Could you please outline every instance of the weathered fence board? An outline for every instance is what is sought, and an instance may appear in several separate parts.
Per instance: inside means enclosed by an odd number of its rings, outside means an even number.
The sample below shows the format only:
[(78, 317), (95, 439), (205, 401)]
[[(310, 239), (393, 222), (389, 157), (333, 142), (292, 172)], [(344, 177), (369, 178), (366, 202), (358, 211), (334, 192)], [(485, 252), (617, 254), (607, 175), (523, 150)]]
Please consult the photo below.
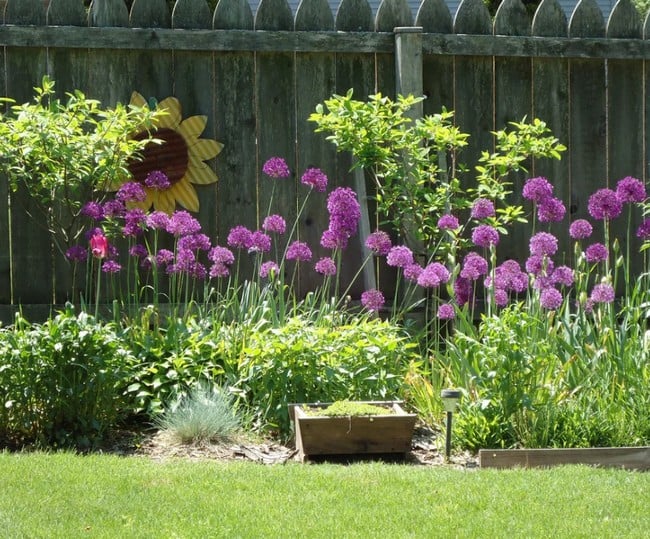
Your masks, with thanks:
[[(650, 106), (643, 65), (650, 60), (650, 40), (644, 39), (641, 21), (629, 0), (619, 0), (606, 25), (595, 0), (581, 0), (568, 23), (557, 0), (543, 0), (532, 21), (520, 0), (504, 0), (493, 22), (482, 0), (464, 0), (453, 15), (443, 0), (423, 0), (414, 20), (406, 0), (383, 0), (375, 17), (367, 0), (344, 0), (334, 14), (326, 0), (303, 0), (294, 16), (286, 0), (262, 0), (254, 17), (248, 0), (221, 0), (212, 12), (204, 0), (177, 0), (171, 10), (166, 0), (135, 0), (129, 13), (123, 0), (95, 1), (87, 16), (81, 0), (32, 0), (8, 0), (0, 35), (1, 92), (22, 102), (32, 99), (32, 90), (47, 72), (57, 83), (58, 96), (77, 88), (106, 105), (128, 101), (133, 90), (156, 100), (175, 95), (183, 106), (183, 118), (196, 115), (208, 117), (203, 136), (223, 142), (224, 149), (210, 165), (220, 178), (218, 184), (195, 186), (200, 200), (199, 218), (206, 234), (223, 245), (230, 229), (239, 223), (255, 230), (266, 215), (273, 191), (273, 213), (281, 213), (291, 224), (306, 188), (300, 185), (300, 176), (307, 167), (321, 167), (330, 178), (330, 186), (360, 186), (351, 171), (351, 158), (336, 151), (307, 119), (317, 103), (353, 88), (356, 100), (377, 92), (393, 97), (407, 85), (427, 96), (422, 108), (429, 115), (444, 107), (455, 110), (455, 123), (472, 137), (460, 160), (474, 168), (482, 150), (492, 150), (492, 131), (525, 117), (540, 117), (569, 149), (562, 161), (541, 160), (529, 164), (529, 175), (547, 176), (570, 213), (562, 224), (550, 228), (560, 236), (560, 247), (570, 259), (573, 250), (565, 229), (569, 219), (587, 217), (587, 196), (606, 181), (611, 185), (628, 175), (647, 180), (650, 145), (646, 136)], [(59, 256), (53, 257), (45, 234), (37, 233), (28, 215), (18, 207), (19, 200), (32, 204), (24, 193), (8, 196), (5, 182), (0, 193), (0, 241), (13, 247), (14, 294), (11, 298), (9, 250), (0, 253), (0, 303), (39, 303), (52, 301), (53, 266), (58, 301), (64, 300), (69, 286), (67, 263)], [(324, 196), (313, 192), (302, 217), (298, 235), (312, 246), (315, 260), (328, 254), (318, 243), (328, 220)], [(286, 158), (293, 177), (277, 183), (261, 175), (262, 164), (274, 154)], [(342, 281), (350, 280), (364, 255), (363, 238), (355, 238), (343, 255)], [(526, 231), (510, 236), (500, 256), (520, 257), (528, 251)], [(321, 279), (308, 264), (301, 273), (303, 292)], [(378, 282), (389, 298), (395, 275), (384, 271)], [(369, 204), (371, 229), (378, 223), (371, 199)], [(526, 175), (512, 176), (518, 193)], [(371, 195), (375, 187), (368, 177), (362, 185)], [(355, 298), (363, 289), (361, 281), (350, 290)], [(466, 188), (472, 185), (473, 171), (464, 179)], [(401, 37), (394, 31), (396, 27), (408, 27)], [(7, 200), (14, 202), (10, 221)]]

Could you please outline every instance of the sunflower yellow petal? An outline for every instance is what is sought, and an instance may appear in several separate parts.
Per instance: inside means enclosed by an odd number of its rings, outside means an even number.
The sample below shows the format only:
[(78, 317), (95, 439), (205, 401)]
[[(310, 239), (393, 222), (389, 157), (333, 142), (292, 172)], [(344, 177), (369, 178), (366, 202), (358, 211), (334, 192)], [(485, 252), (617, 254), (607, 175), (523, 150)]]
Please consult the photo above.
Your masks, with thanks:
[(203, 160), (211, 159), (220, 153), (223, 148), (223, 144), (213, 139), (197, 139), (197, 140), (189, 143), (188, 147), (190, 155), (194, 155)]
[(218, 181), (218, 178), (215, 172), (206, 164), (201, 161), (194, 161), (191, 159), (185, 176), (191, 184), (208, 185)]
[(176, 199), (183, 207), (189, 211), (196, 212), (199, 210), (199, 201), (196, 192), (185, 177), (184, 177), (169, 190), (174, 192), (173, 193)]
[(174, 191), (174, 186), (169, 189), (165, 191), (159, 192), (157, 199), (154, 204), (154, 208), (155, 210), (164, 212), (170, 215), (174, 212), (175, 208), (175, 198), (170, 191)]
[(156, 124), (160, 128), (167, 128), (176, 129), (179, 125), (182, 119), (181, 106), (179, 100), (173, 97), (168, 97), (157, 104), (157, 109), (166, 111), (166, 114), (160, 117)]
[(192, 116), (183, 120), (177, 130), (181, 134), (183, 135), (186, 140), (195, 139), (199, 137), (204, 130), (207, 122), (207, 116), (201, 115)]
[(136, 91), (133, 91), (130, 100), (130, 104), (135, 106), (138, 107), (143, 107), (147, 105), (147, 101), (145, 99), (141, 94)]

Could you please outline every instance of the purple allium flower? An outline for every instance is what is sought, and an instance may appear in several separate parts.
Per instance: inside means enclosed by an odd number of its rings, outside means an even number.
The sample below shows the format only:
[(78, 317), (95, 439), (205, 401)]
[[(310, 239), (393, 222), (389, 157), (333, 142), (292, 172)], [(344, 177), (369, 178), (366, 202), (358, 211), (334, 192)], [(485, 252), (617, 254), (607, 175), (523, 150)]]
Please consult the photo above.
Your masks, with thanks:
[(94, 201), (90, 201), (85, 204), (81, 209), (81, 214), (90, 218), (97, 221), (101, 220), (104, 216), (104, 210), (101, 204)]
[(472, 206), (471, 211), (471, 217), (474, 219), (483, 219), (495, 216), (496, 214), (494, 203), (488, 199), (479, 198), (475, 200)]
[(159, 170), (155, 170), (148, 173), (144, 181), (144, 185), (148, 188), (160, 191), (168, 189), (172, 185), (167, 175), (163, 171)]
[(383, 256), (387, 255), (390, 250), (392, 246), (391, 240), (389, 236), (386, 232), (377, 230), (369, 235), (365, 242), (365, 246), (372, 251), (377, 255)]
[(569, 233), (572, 239), (578, 240), (579, 239), (584, 239), (590, 237), (593, 231), (592, 225), (588, 221), (584, 219), (579, 219), (573, 222), (572, 222), (569, 228)]
[(301, 183), (311, 187), (316, 191), (321, 193), (326, 191), (328, 180), (327, 176), (318, 168), (308, 168), (304, 173), (301, 178)]
[(120, 187), (115, 196), (115, 199), (123, 203), (134, 202), (143, 202), (146, 198), (146, 193), (142, 185), (138, 182), (130, 182), (126, 182)]
[(187, 272), (189, 276), (195, 279), (202, 280), (206, 278), (207, 272), (205, 265), (197, 261), (188, 268)]
[(540, 203), (553, 195), (553, 187), (545, 177), (537, 177), (535, 178), (531, 178), (526, 181), (523, 188), (523, 197), (536, 203)]
[(129, 250), (129, 255), (135, 257), (140, 258), (144, 258), (148, 256), (148, 252), (146, 247), (142, 244), (134, 244)]
[(231, 265), (234, 263), (235, 259), (234, 255), (231, 250), (225, 247), (219, 246), (214, 246), (208, 253), (208, 259), (216, 264)]
[(408, 265), (403, 268), (403, 274), (405, 279), (412, 282), (417, 282), (417, 281), (423, 270), (423, 269), (418, 263), (413, 263)]
[(178, 249), (186, 249), (194, 251), (202, 250), (207, 252), (211, 247), (211, 242), (208, 236), (199, 232), (198, 234), (193, 234), (181, 237), (178, 241)]
[(109, 218), (113, 218), (122, 217), (126, 214), (126, 209), (124, 204), (118, 200), (113, 199), (105, 202), (103, 206), (103, 211), (104, 217)]
[(208, 275), (212, 278), (218, 278), (227, 277), (229, 274), (229, 269), (227, 265), (223, 263), (219, 262), (215, 262), (211, 267)]
[(272, 178), (288, 178), (290, 175), (290, 171), (288, 166), (286, 162), (283, 158), (277, 157), (272, 157), (265, 162), (262, 169), (263, 173)]
[(458, 276), (460, 277), (456, 278), (453, 284), (455, 298), (458, 305), (462, 307), (464, 305), (468, 302), (472, 294), (472, 282), (468, 279)]
[(502, 289), (505, 291), (513, 291), (517, 293), (523, 292), (528, 287), (528, 276), (521, 268), (519, 262), (510, 259), (505, 261), (500, 265), (496, 267), (494, 273), (495, 285), (495, 289)]
[(499, 235), (497, 230), (493, 227), (489, 225), (482, 224), (474, 228), (472, 232), (472, 242), (477, 246), (487, 248), (492, 245), (496, 246), (499, 242)]
[(174, 253), (167, 249), (160, 249), (156, 255), (156, 264), (160, 266), (164, 266), (168, 265), (172, 263), (174, 259)]
[(159, 211), (155, 211), (147, 215), (146, 222), (147, 226), (152, 229), (159, 230), (167, 230), (169, 223), (170, 218), (165, 212)]
[(124, 217), (125, 223), (122, 231), (125, 236), (136, 236), (142, 234), (146, 225), (146, 216), (144, 211), (139, 208), (135, 208), (126, 212)]
[(336, 231), (328, 229), (322, 233), (320, 242), (321, 246), (327, 249), (345, 249), (348, 244), (348, 237), (347, 233), (340, 231)]
[(332, 276), (336, 274), (337, 270), (336, 263), (332, 258), (328, 257), (322, 257), (315, 265), (315, 271), (320, 274), (327, 276)]
[(643, 182), (633, 177), (628, 176), (618, 181), (616, 191), (617, 197), (622, 203), (637, 202), (639, 203), (644, 201), (646, 197), (646, 191)]
[(553, 235), (546, 232), (539, 232), (531, 237), (529, 244), (530, 254), (541, 256), (545, 255), (550, 256), (554, 255), (557, 251), (558, 247), (558, 239)]
[(102, 272), (111, 274), (120, 272), (122, 268), (122, 266), (117, 262), (113, 260), (105, 260), (102, 265)]
[(480, 255), (474, 252), (469, 252), (464, 258), (460, 276), (465, 279), (474, 280), (478, 279), (481, 275), (485, 275), (488, 271), (488, 262)]
[(559, 308), (562, 304), (563, 300), (562, 294), (558, 290), (554, 288), (546, 288), (541, 291), (540, 296), (540, 303), (543, 308), (550, 310), (555, 310)]
[(380, 290), (375, 289), (371, 289), (363, 292), (361, 296), (361, 303), (367, 310), (372, 311), (379, 311), (384, 304), (386, 300)]
[(414, 263), (413, 253), (408, 247), (404, 246), (394, 246), (388, 251), (386, 261), (389, 266), (404, 268), (409, 265)]
[(610, 284), (606, 283), (601, 283), (595, 285), (592, 290), (590, 297), (593, 303), (612, 303), (615, 298), (615, 293), (613, 288)]
[(590, 215), (595, 219), (603, 220), (606, 219), (612, 219), (618, 217), (622, 211), (622, 204), (617, 195), (613, 190), (606, 188), (598, 190), (590, 196), (588, 203), (588, 210)]
[(352, 189), (345, 187), (338, 187), (328, 195), (327, 208), (330, 215), (329, 229), (338, 235), (348, 237), (352, 235), (356, 232), (361, 215), (361, 209), (356, 194)]
[(417, 284), (425, 288), (433, 288), (437, 287), (441, 284), (447, 282), (450, 276), (449, 271), (443, 265), (438, 262), (433, 262), (425, 267), (418, 277)]
[(560, 284), (566, 286), (572, 286), (574, 282), (574, 273), (572, 269), (567, 266), (562, 265), (555, 268), (551, 276), (551, 278), (554, 284)]
[(88, 252), (87, 248), (80, 245), (75, 245), (67, 249), (66, 253), (66, 257), (70, 260), (74, 262), (81, 262), (87, 260)]
[(507, 305), (509, 299), (506, 290), (500, 288), (494, 289), (494, 301), (497, 306), (502, 307)]
[(449, 303), (444, 303), (446, 304), (442, 304), (438, 307), (437, 314), (437, 318), (441, 320), (450, 320), (455, 318), (455, 309), (453, 305)]
[(644, 240), (650, 239), (650, 219), (644, 219), (637, 229), (636, 236)]
[(270, 251), (271, 247), (271, 237), (258, 229), (251, 234), (251, 242), (248, 251), (249, 253), (254, 252), (266, 252)]
[(279, 266), (273, 261), (267, 261), (262, 263), (259, 270), (259, 276), (262, 278), (266, 278), (270, 276), (268, 275), (274, 276), (278, 275), (280, 270)]
[(231, 229), (228, 235), (227, 239), (227, 243), (229, 247), (240, 249), (248, 249), (252, 244), (252, 232), (247, 228), (243, 226), (239, 225)]
[(201, 231), (201, 226), (198, 220), (191, 216), (187, 211), (182, 210), (174, 212), (170, 218), (166, 231), (177, 237), (197, 233)]
[(545, 256), (532, 255), (526, 260), (525, 267), (527, 272), (536, 276), (545, 276), (549, 275), (553, 272), (554, 268), (554, 264), (552, 260)]
[(266, 232), (271, 233), (284, 234), (286, 230), (286, 221), (282, 216), (273, 214), (268, 216), (264, 219), (262, 227)]
[(594, 263), (601, 262), (607, 260), (609, 255), (607, 247), (601, 243), (595, 243), (585, 248), (585, 259), (590, 263)]
[(192, 268), (196, 262), (196, 256), (194, 252), (188, 249), (178, 249), (175, 260), (175, 272), (189, 272)]
[(566, 213), (566, 209), (564, 203), (559, 199), (554, 197), (550, 197), (545, 199), (539, 203), (537, 208), (538, 214), (538, 220), (541, 222), (558, 222), (562, 221)]
[(286, 258), (288, 260), (307, 261), (312, 258), (312, 252), (308, 245), (304, 242), (299, 241), (295, 241), (287, 247)]
[(458, 218), (453, 215), (449, 214), (445, 214), (438, 219), (437, 225), (439, 229), (444, 230), (455, 230), (459, 228), (460, 224)]

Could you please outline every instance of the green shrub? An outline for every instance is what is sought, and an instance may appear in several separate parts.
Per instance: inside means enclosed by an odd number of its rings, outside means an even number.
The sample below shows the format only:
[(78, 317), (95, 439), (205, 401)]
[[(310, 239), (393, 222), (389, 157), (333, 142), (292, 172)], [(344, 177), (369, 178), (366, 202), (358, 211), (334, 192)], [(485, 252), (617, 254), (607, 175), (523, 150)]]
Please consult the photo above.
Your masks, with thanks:
[(156, 425), (183, 443), (193, 443), (226, 440), (236, 433), (241, 427), (241, 420), (234, 406), (233, 397), (221, 388), (204, 383), (200, 383), (189, 391), (188, 394), (180, 396), (163, 414), (156, 419)]
[(258, 425), (265, 425), (286, 435), (290, 429), (287, 404), (306, 402), (331, 402), (339, 400), (360, 400), (393, 399), (401, 393), (407, 368), (414, 355), (414, 345), (409, 343), (403, 329), (388, 322), (356, 316), (343, 325), (316, 325), (296, 316), (283, 327), (263, 327), (249, 334), (241, 353), (240, 378), (236, 386), (254, 411)]
[(124, 409), (121, 390), (130, 360), (129, 352), (122, 346), (112, 324), (102, 324), (84, 312), (77, 315), (69, 308), (42, 324), (31, 324), (18, 315), (14, 326), (0, 330), (0, 434), (11, 445), (35, 444), (45, 446), (71, 446), (87, 448), (100, 441), (106, 430), (117, 421)]

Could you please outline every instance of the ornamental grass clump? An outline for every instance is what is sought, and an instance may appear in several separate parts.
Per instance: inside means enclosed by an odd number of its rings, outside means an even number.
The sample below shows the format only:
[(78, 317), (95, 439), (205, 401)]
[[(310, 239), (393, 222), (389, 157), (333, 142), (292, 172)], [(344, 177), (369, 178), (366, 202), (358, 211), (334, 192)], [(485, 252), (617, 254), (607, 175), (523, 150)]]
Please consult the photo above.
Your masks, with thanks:
[(225, 442), (235, 435), (242, 429), (242, 421), (235, 405), (234, 397), (222, 388), (212, 386), (202, 383), (192, 388), (185, 394), (178, 397), (161, 415), (156, 417), (155, 423), (161, 430), (182, 443)]

